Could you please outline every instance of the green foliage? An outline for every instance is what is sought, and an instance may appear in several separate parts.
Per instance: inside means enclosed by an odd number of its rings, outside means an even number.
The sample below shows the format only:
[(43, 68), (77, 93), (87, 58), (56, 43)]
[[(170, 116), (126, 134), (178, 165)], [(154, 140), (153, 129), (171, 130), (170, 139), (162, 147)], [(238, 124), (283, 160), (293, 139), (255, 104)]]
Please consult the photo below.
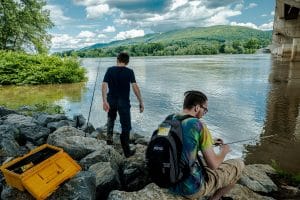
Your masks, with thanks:
[(47, 4), (45, 0), (0, 0), (0, 50), (12, 50), (16, 51), (27, 50), (33, 50), (40, 53), (47, 53), (49, 46), (51, 37), (47, 32), (47, 30), (54, 26), (50, 19), (49, 11), (42, 8)]
[(284, 179), (288, 180), (294, 184), (295, 185), (296, 185), (300, 184), (300, 173), (298, 173), (296, 174), (287, 172), (280, 167), (278, 163), (274, 160), (271, 160), (271, 165), (275, 170), (280, 177)]
[(63, 56), (70, 56), (75, 55), (81, 57), (115, 57), (120, 51), (125, 51), (129, 52), (131, 56), (156, 56), (179, 55), (205, 55), (222, 53), (233, 54), (255, 53), (257, 49), (265, 47), (271, 42), (271, 32), (266, 32), (250, 28), (233, 26), (212, 26), (214, 27), (198, 28), (190, 28), (181, 30), (171, 31), (166, 33), (146, 35), (142, 37), (113, 42), (108, 44), (100, 44), (77, 51), (68, 51), (61, 53), (56, 53), (56, 55)]
[(38, 55), (32, 55), (24, 53), (8, 51), (0, 51), (0, 85), (8, 85), (15, 84), (19, 85), (30, 84), (43, 84), (66, 83), (71, 83), (80, 82), (85, 80), (85, 69), (81, 67), (78, 61), (74, 57), (68, 58), (62, 58), (54, 56), (49, 56), (40, 54)]

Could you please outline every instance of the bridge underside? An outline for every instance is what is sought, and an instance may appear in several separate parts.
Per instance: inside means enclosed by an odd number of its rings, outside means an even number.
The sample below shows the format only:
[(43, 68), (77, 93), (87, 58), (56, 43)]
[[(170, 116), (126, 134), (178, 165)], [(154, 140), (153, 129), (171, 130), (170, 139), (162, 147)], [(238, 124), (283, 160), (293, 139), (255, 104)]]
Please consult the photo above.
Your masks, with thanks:
[(273, 32), (272, 53), (281, 57), (289, 59), (291, 61), (300, 61), (300, 0), (277, 0), (276, 3), (274, 23)]

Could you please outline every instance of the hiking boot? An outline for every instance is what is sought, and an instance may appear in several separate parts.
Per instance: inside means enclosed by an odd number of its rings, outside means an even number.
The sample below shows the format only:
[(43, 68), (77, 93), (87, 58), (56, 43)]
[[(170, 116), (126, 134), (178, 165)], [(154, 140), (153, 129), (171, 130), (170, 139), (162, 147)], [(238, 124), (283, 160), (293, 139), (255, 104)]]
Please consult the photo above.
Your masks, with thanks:
[(125, 153), (125, 151), (124, 150), (124, 155), (127, 159), (128, 158), (134, 155), (136, 151), (134, 150), (128, 150), (130, 151)]
[(121, 134), (120, 137), (121, 144), (124, 154), (125, 157), (127, 158), (135, 154), (135, 150), (131, 150), (129, 144), (129, 134)]
[(109, 134), (111, 133), (107, 134), (107, 140), (106, 138), (107, 145), (113, 145), (113, 134)]

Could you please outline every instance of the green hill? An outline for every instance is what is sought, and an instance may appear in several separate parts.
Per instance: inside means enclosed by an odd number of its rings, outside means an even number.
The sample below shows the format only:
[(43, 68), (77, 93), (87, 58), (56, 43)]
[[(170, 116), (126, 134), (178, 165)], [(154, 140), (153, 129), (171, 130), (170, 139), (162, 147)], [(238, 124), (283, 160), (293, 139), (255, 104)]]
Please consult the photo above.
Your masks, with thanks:
[(114, 56), (121, 51), (128, 51), (132, 56), (163, 55), (197, 55), (206, 54), (229, 53), (254, 53), (258, 49), (266, 46), (271, 43), (272, 31), (264, 31), (238, 26), (233, 26), (221, 25), (217, 26), (196, 28), (189, 28), (171, 31), (163, 33), (148, 34), (142, 37), (133, 38), (104, 44), (97, 44), (75, 51), (69, 51), (61, 53), (61, 55), (72, 55), (74, 54), (81, 57), (91, 57)]

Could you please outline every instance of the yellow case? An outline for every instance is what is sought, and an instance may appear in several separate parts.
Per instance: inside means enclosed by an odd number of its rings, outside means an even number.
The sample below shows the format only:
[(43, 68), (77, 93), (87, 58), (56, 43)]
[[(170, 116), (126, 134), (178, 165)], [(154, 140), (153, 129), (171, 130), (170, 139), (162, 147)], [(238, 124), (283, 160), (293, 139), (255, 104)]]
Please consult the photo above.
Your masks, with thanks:
[(81, 167), (66, 153), (62, 149), (48, 144), (44, 144), (31, 151), (27, 154), (23, 156), (6, 163), (1, 166), (1, 170), (3, 173), (7, 184), (18, 189), (22, 191), (26, 190), (30, 193), (37, 199), (44, 199), (48, 197), (58, 186), (66, 180), (72, 177), (81, 170)]

